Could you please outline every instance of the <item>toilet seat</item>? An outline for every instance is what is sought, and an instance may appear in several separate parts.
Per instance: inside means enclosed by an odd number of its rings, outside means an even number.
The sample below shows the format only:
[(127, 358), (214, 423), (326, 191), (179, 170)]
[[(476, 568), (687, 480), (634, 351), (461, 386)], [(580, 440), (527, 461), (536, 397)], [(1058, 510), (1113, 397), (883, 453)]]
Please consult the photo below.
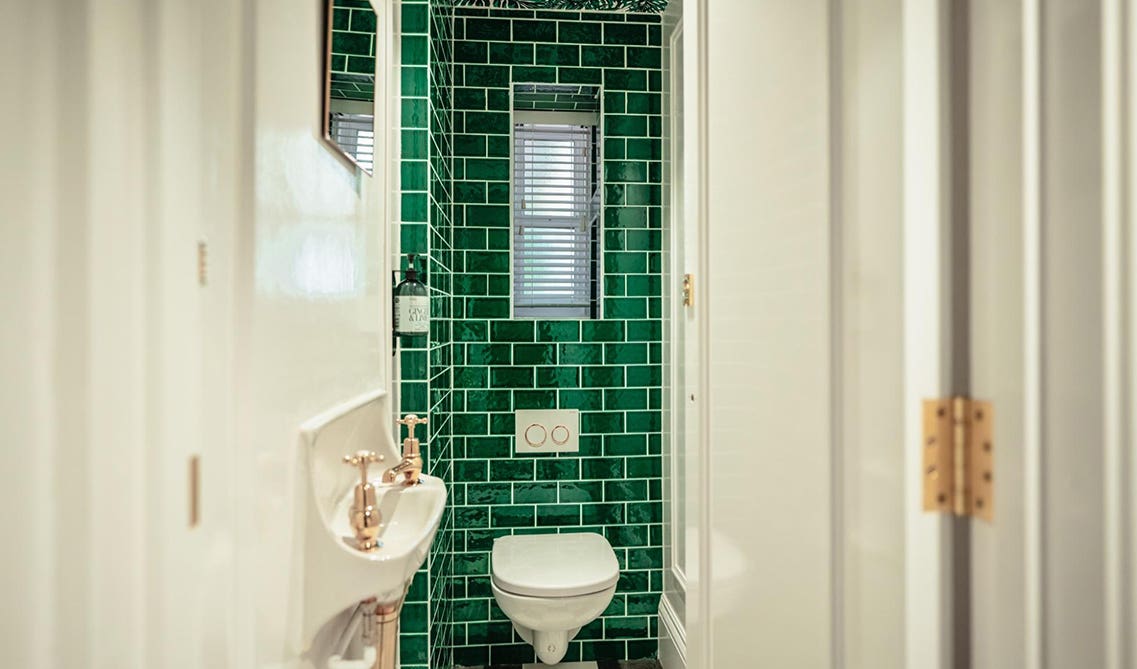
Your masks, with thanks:
[(493, 582), (500, 590), (521, 596), (550, 598), (579, 596), (599, 593), (615, 586), (619, 577), (619, 565), (612, 547), (603, 536), (593, 533), (571, 533), (566, 534), (524, 535), (501, 537), (494, 542), (491, 560)]

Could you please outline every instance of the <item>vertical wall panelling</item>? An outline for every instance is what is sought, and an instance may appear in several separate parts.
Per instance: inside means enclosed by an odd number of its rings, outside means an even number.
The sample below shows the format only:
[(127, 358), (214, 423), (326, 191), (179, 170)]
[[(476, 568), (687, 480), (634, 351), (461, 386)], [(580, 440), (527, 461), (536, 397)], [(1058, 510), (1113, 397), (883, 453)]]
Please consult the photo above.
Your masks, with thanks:
[[(400, 412), (427, 415), (430, 421), (422, 448), (426, 472), (451, 484), (451, 386), (453, 354), (450, 333), (451, 314), (452, 224), (452, 11), (421, 0), (403, 0), (400, 9), (401, 162), (400, 171), (401, 223), (400, 230), (401, 266), (406, 268), (406, 254), (416, 253), (416, 263), (430, 292), (431, 328), (428, 337), (403, 338), (400, 344)], [(447, 595), (453, 550), (453, 503), (449, 504), (427, 560), (412, 584), (402, 618), (401, 664), (406, 669), (450, 666), (451, 598)]]
[[(658, 14), (457, 8), (455, 12), (453, 322), (455, 365), (453, 401), (454, 605), (454, 661), (461, 666), (534, 661), (533, 648), (521, 641), (493, 599), (490, 587), (490, 551), (495, 537), (520, 532), (592, 531), (606, 534), (619, 556), (622, 573), (615, 599), (602, 617), (583, 628), (565, 660), (645, 658), (657, 653), (657, 607), (662, 586), (661, 431), (661, 26)], [(512, 82), (600, 85), (603, 97), (603, 320), (512, 320), (510, 308), (510, 88)], [(513, 454), (514, 409), (552, 407), (581, 410), (581, 453), (521, 457)]]

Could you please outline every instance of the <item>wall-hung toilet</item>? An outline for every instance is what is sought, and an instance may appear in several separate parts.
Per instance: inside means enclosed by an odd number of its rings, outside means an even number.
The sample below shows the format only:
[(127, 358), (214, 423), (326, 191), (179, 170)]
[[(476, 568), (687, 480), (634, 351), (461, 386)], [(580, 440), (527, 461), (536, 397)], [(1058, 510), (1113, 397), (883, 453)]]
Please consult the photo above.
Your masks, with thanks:
[(597, 618), (611, 603), (619, 576), (619, 567), (613, 548), (603, 536), (593, 533), (510, 535), (495, 540), (492, 552), (492, 588), (495, 599), (523, 639), (534, 646), (540, 660), (547, 664), (556, 664), (564, 657), (568, 644), (583, 626)]

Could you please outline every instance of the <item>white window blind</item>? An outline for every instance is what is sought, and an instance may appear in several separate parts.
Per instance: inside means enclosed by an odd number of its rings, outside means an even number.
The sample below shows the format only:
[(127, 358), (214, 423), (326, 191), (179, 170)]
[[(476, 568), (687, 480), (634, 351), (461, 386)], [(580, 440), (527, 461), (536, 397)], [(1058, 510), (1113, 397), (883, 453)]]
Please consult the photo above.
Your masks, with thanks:
[(587, 317), (594, 315), (597, 275), (595, 246), (599, 208), (596, 190), (594, 126), (535, 123), (518, 123), (514, 129), (514, 310), (516, 316)]
[(336, 113), (332, 115), (330, 133), (333, 141), (356, 160), (362, 168), (369, 171), (373, 170), (375, 141), (374, 132), (374, 117), (370, 115)]

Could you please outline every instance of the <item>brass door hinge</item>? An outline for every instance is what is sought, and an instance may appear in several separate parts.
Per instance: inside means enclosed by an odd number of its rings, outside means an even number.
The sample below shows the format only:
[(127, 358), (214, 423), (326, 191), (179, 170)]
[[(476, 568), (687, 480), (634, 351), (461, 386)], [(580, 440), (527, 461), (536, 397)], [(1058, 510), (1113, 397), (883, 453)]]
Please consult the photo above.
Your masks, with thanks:
[(694, 275), (689, 273), (684, 275), (682, 291), (683, 301), (683, 306), (694, 306)]
[(993, 480), (993, 412), (991, 403), (960, 397), (925, 400), (923, 406), (923, 444), (924, 510), (953, 513), (958, 516), (974, 516), (992, 522), (994, 509)]

